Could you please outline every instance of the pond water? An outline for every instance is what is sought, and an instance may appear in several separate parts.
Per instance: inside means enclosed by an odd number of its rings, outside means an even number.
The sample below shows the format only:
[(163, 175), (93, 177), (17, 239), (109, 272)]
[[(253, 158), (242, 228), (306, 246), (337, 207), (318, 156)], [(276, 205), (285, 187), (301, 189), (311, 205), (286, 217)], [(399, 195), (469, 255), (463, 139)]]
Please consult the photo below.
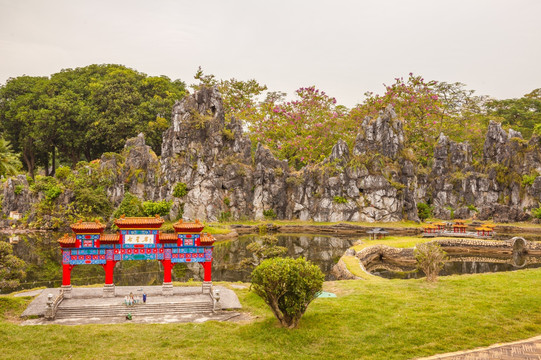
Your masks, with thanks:
[[(42, 286), (51, 287), (60, 287), (62, 275), (61, 264), (61, 250), (56, 240), (64, 233), (49, 232), (19, 236), (19, 241), (13, 244), (13, 250), (15, 255), (27, 262), (27, 276), (18, 290)], [(302, 256), (318, 265), (326, 275), (327, 279), (332, 279), (329, 275), (332, 267), (349, 247), (353, 245), (357, 238), (352, 239), (327, 236), (301, 234), (303, 235), (277, 235), (278, 241), (277, 245), (287, 248), (287, 255), (296, 258)], [(215, 243), (212, 275), (213, 281), (249, 281), (253, 266), (243, 266), (243, 260), (254, 258), (253, 254), (245, 247), (253, 241), (258, 240), (259, 236), (247, 235), (234, 240)], [(116, 264), (114, 275), (114, 281), (116, 285), (160, 285), (163, 280), (163, 269), (160, 261), (123, 261)], [(99, 284), (104, 282), (104, 269), (99, 265), (86, 265), (73, 267), (71, 280), (73, 285), (80, 285)], [(173, 281), (187, 281), (191, 279), (199, 281), (203, 279), (203, 268), (198, 264), (178, 264), (173, 269)], [(9, 241), (9, 236), (3, 235), (0, 241)]]
[[(60, 248), (56, 241), (63, 233), (46, 232), (19, 236), (19, 241), (13, 244), (14, 254), (27, 263), (27, 276), (18, 290), (42, 286), (51, 287), (60, 287), (62, 277)], [(276, 234), (278, 241), (277, 245), (287, 248), (287, 255), (295, 258), (302, 256), (318, 265), (326, 275), (326, 280), (331, 280), (330, 271), (345, 251), (359, 238), (358, 236), (342, 237), (303, 234), (295, 235)], [(253, 266), (243, 266), (247, 259), (253, 259), (254, 255), (247, 248), (248, 244), (260, 238), (254, 235), (246, 235), (234, 240), (215, 243), (213, 268), (212, 272), (214, 281), (249, 281)], [(114, 276), (115, 285), (161, 285), (163, 278), (163, 271), (160, 261), (124, 261), (116, 264)], [(505, 259), (496, 259), (496, 261), (479, 261), (479, 258), (456, 257), (446, 264), (442, 275), (516, 270), (523, 267), (517, 266)], [(102, 284), (104, 280), (104, 269), (99, 265), (75, 266), (72, 272), (72, 285)], [(203, 270), (199, 264), (178, 264), (173, 269), (173, 281), (203, 280)], [(385, 264), (373, 264), (368, 270), (377, 275), (390, 278), (412, 278), (421, 276), (408, 268), (398, 269), (393, 267), (391, 272)], [(526, 264), (524, 267), (541, 267), (540, 263)], [(0, 241), (9, 241), (8, 235), (1, 235)], [(513, 237), (509, 234), (505, 239)]]
[[(510, 264), (482, 261), (455, 261), (451, 260), (446, 262), (439, 275), (442, 276), (458, 274), (472, 274), (492, 272), (513, 271), (528, 268), (536, 268), (541, 267), (541, 263), (527, 265), (523, 267), (518, 267)], [(383, 268), (375, 268), (370, 271), (371, 274), (390, 279), (411, 279), (424, 277), (423, 273), (410, 268), (388, 270)]]

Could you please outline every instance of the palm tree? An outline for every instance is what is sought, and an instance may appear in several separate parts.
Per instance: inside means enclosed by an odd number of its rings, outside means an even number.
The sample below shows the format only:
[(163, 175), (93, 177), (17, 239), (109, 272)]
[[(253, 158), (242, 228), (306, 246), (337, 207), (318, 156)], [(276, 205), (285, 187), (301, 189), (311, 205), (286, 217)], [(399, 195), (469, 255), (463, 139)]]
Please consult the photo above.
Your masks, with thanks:
[(16, 154), (12, 150), (10, 142), (0, 137), (0, 176), (5, 176), (14, 175), (18, 172), (21, 167), (21, 163)]

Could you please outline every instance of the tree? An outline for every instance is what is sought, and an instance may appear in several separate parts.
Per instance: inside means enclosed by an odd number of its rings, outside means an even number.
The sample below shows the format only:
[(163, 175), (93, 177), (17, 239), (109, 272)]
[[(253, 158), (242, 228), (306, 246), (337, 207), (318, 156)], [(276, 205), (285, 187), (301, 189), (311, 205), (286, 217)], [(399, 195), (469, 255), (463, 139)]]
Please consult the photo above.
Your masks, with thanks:
[(288, 160), (289, 164), (298, 169), (308, 164), (319, 162), (328, 155), (338, 140), (342, 138), (351, 144), (355, 136), (356, 131), (348, 120), (346, 108), (337, 104), (336, 99), (313, 87), (299, 88), (296, 93), (300, 100), (282, 103), (275, 103), (273, 97), (267, 98), (268, 102), (261, 104), (261, 116), (255, 118), (249, 127), (252, 133), (251, 138), (254, 143), (260, 142), (270, 147), (278, 158)]
[(283, 327), (292, 328), (297, 327), (300, 319), (305, 312), (308, 306), (322, 289), (324, 279), (324, 275), (319, 268), (303, 258), (294, 259), (290, 258), (273, 258), (265, 260), (257, 267), (252, 271), (252, 279), (251, 290), (261, 297), (270, 308), (275, 316)]
[(534, 133), (541, 135), (541, 87), (518, 99), (492, 100), (487, 102), (486, 107), (489, 115), (495, 116), (502, 124), (521, 132), (524, 138), (528, 138)]
[[(49, 78), (23, 76), (8, 80), (6, 84), (0, 87), (0, 125), (6, 139), (10, 141), (15, 151), (21, 153), (28, 172), (33, 175), (36, 165), (43, 165), (47, 174), (54, 174), (58, 154), (65, 161), (70, 162), (73, 169), (84, 155), (88, 162), (105, 152), (121, 150), (127, 138), (132, 137), (141, 132), (147, 133), (147, 143), (159, 154), (161, 150), (162, 133), (169, 125), (168, 116), (175, 101), (180, 100), (186, 93), (185, 84), (178, 80), (172, 81), (165, 76), (151, 77), (120, 65), (104, 64), (72, 69), (65, 69)], [(49, 163), (53, 166), (49, 172)]]
[(0, 138), (0, 176), (7, 176), (14, 175), (20, 170), (21, 164), (19, 160), (17, 155), (13, 152), (11, 146), (9, 142), (3, 138)]
[(20, 282), (26, 275), (24, 269), (26, 267), (26, 263), (21, 259), (13, 255), (12, 245), (6, 242), (0, 241), (0, 289), (2, 292), (13, 289), (19, 286)]
[(417, 244), (414, 252), (417, 263), (417, 268), (421, 270), (425, 273), (427, 282), (432, 282), (436, 281), (439, 273), (441, 269), (442, 269), (447, 258), (446, 254), (437, 243), (433, 242), (427, 243)]
[(473, 140), (476, 149), (482, 148), (482, 136), (482, 129), (489, 123), (480, 119), (483, 103), (486, 97), (477, 97), (473, 96), (474, 91), (465, 89), (462, 83), (450, 83), (434, 81), (425, 81), (423, 77), (410, 73), (408, 79), (396, 78), (394, 84), (385, 87), (387, 91), (382, 95), (375, 95), (371, 92), (367, 92), (365, 101), (353, 109), (350, 114), (355, 123), (360, 124), (366, 116), (376, 117), (379, 111), (385, 109), (388, 105), (392, 105), (399, 118), (403, 121), (406, 138), (406, 147), (413, 149), (419, 162), (427, 166), (428, 159), (432, 157), (435, 143), (441, 131), (456, 141)]
[(432, 216), (432, 207), (429, 205), (425, 203), (419, 202), (417, 205), (418, 215), (420, 220), (423, 221), (431, 216)]
[(45, 89), (48, 79), (44, 77), (21, 76), (16, 78), (10, 78), (4, 86), (0, 87), (0, 126), (6, 139), (11, 143), (15, 152), (21, 153), (23, 159), (29, 174), (33, 177), (36, 165), (43, 157), (42, 155), (47, 153), (47, 150), (40, 146), (40, 138), (43, 129), (39, 128), (37, 124), (37, 120), (42, 114), (42, 110), (45, 106), (45, 100), (46, 96)]
[(259, 84), (255, 79), (250, 79), (246, 81), (238, 80), (234, 78), (227, 80), (217, 80), (213, 74), (205, 75), (200, 66), (194, 77), (201, 83), (191, 86), (197, 90), (203, 86), (210, 87), (216, 85), (222, 96), (226, 123), (230, 122), (231, 118), (235, 118), (242, 121), (246, 124), (254, 122), (261, 114), (259, 104), (257, 100), (260, 95), (267, 90), (267, 86)]

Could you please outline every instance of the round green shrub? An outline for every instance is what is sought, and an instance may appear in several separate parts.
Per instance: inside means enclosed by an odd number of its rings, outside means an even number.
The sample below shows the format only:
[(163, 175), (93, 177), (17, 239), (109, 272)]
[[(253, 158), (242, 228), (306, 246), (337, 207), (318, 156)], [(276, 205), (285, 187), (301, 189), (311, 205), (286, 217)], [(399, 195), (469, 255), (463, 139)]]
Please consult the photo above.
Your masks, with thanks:
[(70, 175), (71, 171), (71, 170), (69, 167), (65, 166), (60, 166), (56, 169), (55, 173), (55, 177), (60, 180), (64, 180), (65, 179)]
[(324, 279), (324, 275), (318, 266), (311, 263), (303, 258), (294, 259), (290, 258), (271, 258), (264, 261), (252, 271), (251, 290), (261, 297), (270, 308), (283, 327), (295, 328), (311, 301), (315, 299), (317, 295), (322, 289)]

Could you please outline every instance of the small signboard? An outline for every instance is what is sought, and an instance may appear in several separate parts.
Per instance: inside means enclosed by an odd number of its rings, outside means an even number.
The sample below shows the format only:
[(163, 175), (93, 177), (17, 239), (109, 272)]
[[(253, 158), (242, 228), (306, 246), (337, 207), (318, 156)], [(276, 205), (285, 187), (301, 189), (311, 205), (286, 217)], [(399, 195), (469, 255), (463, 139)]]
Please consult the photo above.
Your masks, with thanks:
[(149, 245), (150, 244), (154, 244), (154, 235), (150, 234), (126, 234), (124, 238), (124, 243), (127, 244), (145, 244)]

